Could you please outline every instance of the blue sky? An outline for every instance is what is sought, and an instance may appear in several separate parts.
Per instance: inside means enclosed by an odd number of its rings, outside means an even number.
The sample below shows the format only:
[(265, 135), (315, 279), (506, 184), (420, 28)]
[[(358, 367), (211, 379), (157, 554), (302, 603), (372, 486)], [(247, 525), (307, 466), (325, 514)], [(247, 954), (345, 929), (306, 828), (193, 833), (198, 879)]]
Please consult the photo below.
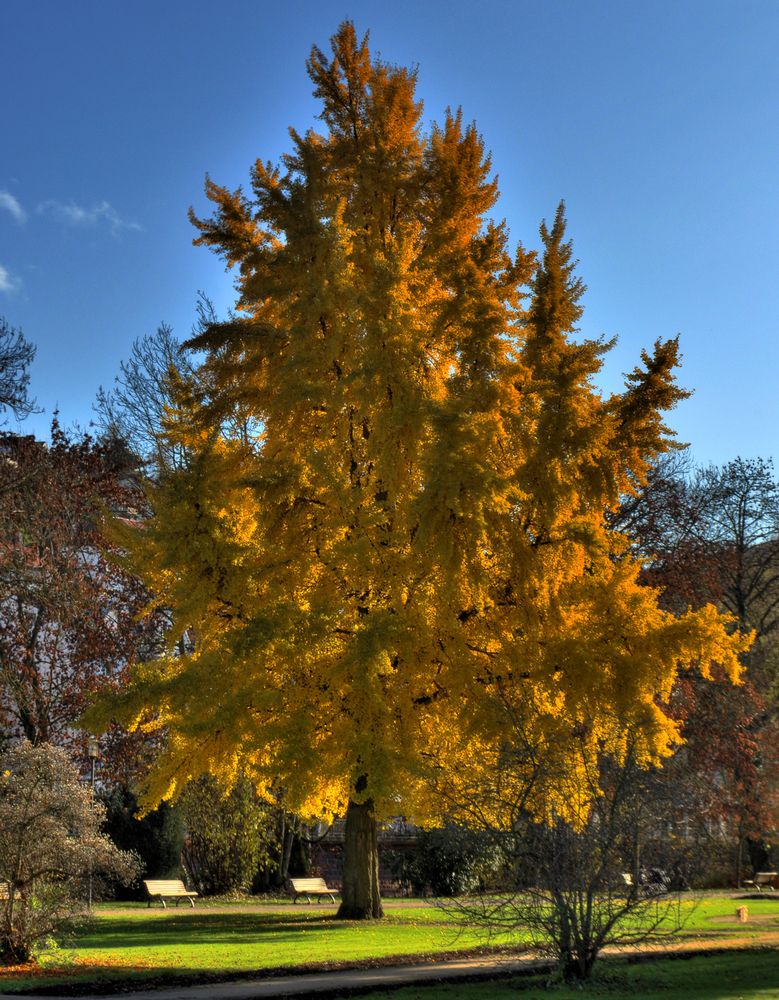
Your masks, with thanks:
[(258, 0), (77, 0), (5, 0), (0, 8), (0, 313), (38, 346), (31, 388), (46, 411), (21, 427), (44, 436), (55, 405), (64, 424), (88, 424), (97, 387), (109, 384), (134, 340), (167, 321), (182, 338), (190, 332), (199, 288), (224, 312), (232, 302), (231, 280), (207, 250), (193, 247), (187, 208), (205, 213), (204, 175), (230, 187), (245, 183), (254, 158), (276, 159), (290, 147), (286, 127), (308, 128), (317, 113), (304, 63), (313, 42), (324, 49), (341, 20), (350, 16), (360, 32), (370, 29), (372, 50), (391, 62), (419, 65), (419, 92), (428, 122), (458, 104), (483, 134), (500, 180), (500, 209), (515, 239), (536, 247), (538, 224), (564, 197), (581, 274), (588, 286), (583, 334), (620, 337), (603, 370), (603, 387), (612, 391), (652, 341), (680, 333), (684, 360), (680, 381), (696, 394), (674, 412), (670, 421), (699, 463), (778, 453), (779, 291), (779, 3), (708, 0), (633, 2), (459, 0), (265, 3)]

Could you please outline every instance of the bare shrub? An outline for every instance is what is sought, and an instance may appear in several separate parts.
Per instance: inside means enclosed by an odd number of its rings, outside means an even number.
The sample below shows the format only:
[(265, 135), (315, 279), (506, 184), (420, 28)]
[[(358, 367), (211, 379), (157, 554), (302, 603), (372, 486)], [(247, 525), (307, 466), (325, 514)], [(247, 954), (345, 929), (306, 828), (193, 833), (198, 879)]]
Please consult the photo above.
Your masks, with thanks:
[[(576, 772), (576, 785), (571, 784), (566, 818), (557, 817), (553, 807), (544, 819), (526, 807), (532, 789), (544, 788), (551, 803), (566, 780), (566, 769), (560, 769), (555, 755), (547, 755), (519, 741), (513, 748), (506, 745), (496, 754), (491, 780), (463, 786), (448, 785), (450, 813), (491, 839), (502, 858), (502, 870), (485, 890), (445, 905), (456, 909), (464, 923), (481, 927), (491, 935), (518, 935), (535, 950), (554, 959), (566, 981), (588, 979), (599, 954), (607, 946), (632, 946), (653, 938), (669, 936), (681, 930), (683, 910), (678, 891), (688, 885), (689, 869), (671, 859), (667, 840), (661, 869), (651, 847), (664, 820), (662, 799), (656, 797), (657, 769), (639, 765), (629, 737), (620, 756), (601, 754), (595, 758), (570, 744), (567, 768)], [(464, 789), (468, 793), (460, 798), (452, 792)]]

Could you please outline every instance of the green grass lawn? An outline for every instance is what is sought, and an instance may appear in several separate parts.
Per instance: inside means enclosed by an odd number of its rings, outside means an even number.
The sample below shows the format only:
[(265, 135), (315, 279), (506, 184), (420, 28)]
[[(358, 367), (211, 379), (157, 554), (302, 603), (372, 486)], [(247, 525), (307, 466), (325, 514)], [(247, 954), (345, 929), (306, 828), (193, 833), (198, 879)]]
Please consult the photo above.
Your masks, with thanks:
[(333, 907), (298, 908), (288, 913), (264, 912), (243, 907), (236, 912), (221, 913), (207, 910), (147, 910), (115, 912), (103, 907), (90, 924), (78, 930), (68, 946), (42, 956), (43, 970), (11, 975), (0, 972), (0, 992), (27, 988), (45, 981), (50, 985), (60, 981), (122, 979), (165, 975), (193, 975), (218, 972), (236, 973), (321, 963), (348, 963), (408, 954), (436, 955), (443, 952), (466, 950), (484, 944), (484, 938), (475, 931), (461, 928), (455, 920), (429, 905), (393, 911), (382, 922), (335, 922)]
[[(288, 907), (279, 912), (248, 906), (232, 906), (227, 913), (205, 907), (169, 910), (111, 906), (100, 907), (91, 923), (75, 931), (71, 941), (42, 956), (43, 968), (0, 973), (0, 993), (65, 981), (104, 982), (108, 980), (221, 973), (234, 974), (323, 963), (349, 963), (405, 955), (430, 956), (473, 949), (487, 942), (478, 930), (460, 925), (456, 915), (428, 903), (390, 910), (381, 922), (346, 922), (334, 920), (334, 906)], [(690, 901), (682, 904), (685, 921), (683, 937), (703, 936), (708, 944), (736, 935), (748, 938), (756, 944), (770, 932), (779, 933), (779, 900), (748, 900), (751, 922), (741, 926), (734, 921), (736, 899), (708, 897), (695, 907)], [(511, 938), (492, 939), (489, 944), (522, 946), (520, 932)]]
[[(742, 900), (731, 897), (708, 896), (697, 902), (683, 900), (681, 905), (684, 924), (683, 934), (737, 934), (741, 936), (752, 934), (759, 936), (765, 930), (779, 930), (779, 900), (770, 898)], [(737, 923), (735, 919), (735, 909), (743, 904), (748, 907), (750, 922), (745, 925)]]
[(604, 961), (597, 966), (593, 979), (579, 988), (567, 988), (559, 983), (548, 983), (548, 977), (531, 976), (467, 984), (406, 988), (390, 992), (378, 991), (371, 994), (371, 1000), (583, 1000), (587, 998), (609, 1000), (699, 1000), (777, 1000), (779, 996), (779, 962), (775, 951), (736, 951), (726, 954), (628, 964), (615, 961)]

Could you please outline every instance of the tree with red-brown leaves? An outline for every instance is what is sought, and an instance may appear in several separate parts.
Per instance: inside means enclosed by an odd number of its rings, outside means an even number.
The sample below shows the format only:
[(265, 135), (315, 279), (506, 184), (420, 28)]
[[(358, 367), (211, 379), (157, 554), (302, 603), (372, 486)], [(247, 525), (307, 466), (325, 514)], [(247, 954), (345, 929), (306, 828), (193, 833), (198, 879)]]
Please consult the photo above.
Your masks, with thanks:
[[(148, 601), (148, 593), (115, 559), (99, 528), (106, 510), (134, 519), (142, 515), (142, 497), (117, 444), (96, 442), (87, 435), (77, 437), (66, 434), (54, 420), (50, 445), (28, 436), (0, 435), (0, 720), (5, 738), (23, 737), (35, 745), (48, 742), (67, 747), (86, 764), (86, 737), (75, 726), (90, 696), (98, 689), (121, 684), (129, 665), (152, 652), (160, 623), (152, 617), (138, 617)], [(104, 769), (125, 778), (143, 751), (143, 742), (116, 729), (102, 737)]]
[(726, 682), (714, 685), (693, 674), (680, 677), (672, 698), (672, 713), (684, 722), (685, 745), (666, 768), (689, 831), (692, 824), (702, 838), (717, 839), (726, 830), (737, 845), (729, 860), (739, 881), (747, 864), (756, 870), (770, 863), (765, 842), (779, 824), (779, 731), (776, 700), (777, 638), (779, 634), (779, 488), (771, 461), (737, 459), (721, 467), (693, 469), (688, 461), (677, 458), (657, 466), (644, 493), (627, 501), (619, 515), (621, 526), (632, 534), (647, 557), (644, 581), (663, 590), (662, 605), (676, 612), (712, 601), (733, 616), (735, 628), (755, 635), (751, 650), (744, 656), (744, 682), (736, 687)]

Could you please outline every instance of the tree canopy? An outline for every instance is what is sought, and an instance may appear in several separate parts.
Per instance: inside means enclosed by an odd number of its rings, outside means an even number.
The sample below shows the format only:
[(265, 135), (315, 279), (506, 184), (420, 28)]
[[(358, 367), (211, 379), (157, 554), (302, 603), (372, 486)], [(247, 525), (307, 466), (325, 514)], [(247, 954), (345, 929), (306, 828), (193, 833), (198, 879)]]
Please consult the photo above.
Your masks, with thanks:
[[(609, 344), (577, 337), (582, 291), (561, 207), (541, 231), (541, 254), (510, 248), (506, 226), (491, 217), (499, 193), (482, 138), (456, 111), (425, 133), (412, 71), (374, 60), (348, 21), (333, 36), (331, 57), (314, 47), (307, 68), (321, 105), (322, 131), (291, 132), (293, 150), (277, 165), (256, 161), (249, 193), (206, 183), (215, 214), (195, 221), (199, 244), (212, 248), (236, 274), (237, 315), (208, 325), (189, 345), (204, 353), (204, 364), (180, 388), (166, 431), (187, 461), (165, 470), (149, 494), (156, 516), (140, 531), (122, 531), (132, 563), (175, 617), (168, 654), (135, 669), (133, 685), (91, 715), (94, 726), (117, 714), (125, 722), (168, 729), (169, 738), (150, 785), (151, 798), (176, 794), (191, 776), (208, 769), (229, 780), (243, 769), (263, 787), (283, 788), (291, 806), (307, 816), (341, 814), (349, 803), (373, 802), (379, 816), (404, 808), (424, 820), (441, 808), (427, 793), (431, 768), (451, 778), (485, 764), (507, 736), (505, 708), (521, 716), (536, 740), (563, 758), (572, 739), (596, 752), (636, 732), (645, 761), (664, 755), (678, 734), (663, 706), (681, 664), (708, 670), (712, 659), (737, 679), (739, 650), (747, 644), (711, 606), (676, 616), (659, 608), (657, 592), (639, 583), (640, 562), (605, 515), (644, 480), (649, 464), (674, 444), (661, 415), (685, 395), (674, 382), (679, 343), (659, 340), (641, 359), (620, 393), (604, 397), (594, 382)], [(566, 814), (570, 785), (556, 796), (542, 788), (527, 802), (540, 816), (551, 808)], [(234, 434), (236, 415), (251, 417), (256, 434)], [(184, 656), (173, 645), (184, 634), (193, 640)]]
[[(46, 742), (64, 746), (86, 759), (86, 740), (74, 725), (94, 692), (106, 686), (121, 686), (130, 661), (149, 659), (164, 625), (161, 614), (139, 617), (150, 597), (138, 580), (117, 567), (96, 529), (104, 509), (136, 520), (145, 500), (112, 443), (98, 444), (88, 436), (70, 437), (54, 420), (48, 445), (31, 437), (0, 433), (0, 741), (25, 738), (34, 745)], [(138, 737), (113, 729), (103, 740), (104, 773), (127, 774), (146, 753)]]

